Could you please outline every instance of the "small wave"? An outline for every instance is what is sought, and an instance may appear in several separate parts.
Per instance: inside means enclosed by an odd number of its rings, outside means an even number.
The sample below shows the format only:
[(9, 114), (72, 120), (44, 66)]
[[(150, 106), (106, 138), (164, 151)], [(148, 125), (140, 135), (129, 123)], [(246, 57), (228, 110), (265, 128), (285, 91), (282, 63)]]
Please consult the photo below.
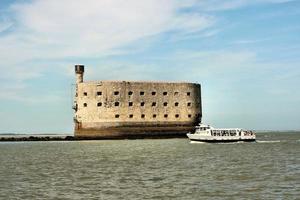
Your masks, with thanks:
[(272, 140), (268, 141), (262, 141), (258, 140), (255, 142), (260, 143), (278, 143), (282, 141), (279, 140), (274, 140), (270, 141)]

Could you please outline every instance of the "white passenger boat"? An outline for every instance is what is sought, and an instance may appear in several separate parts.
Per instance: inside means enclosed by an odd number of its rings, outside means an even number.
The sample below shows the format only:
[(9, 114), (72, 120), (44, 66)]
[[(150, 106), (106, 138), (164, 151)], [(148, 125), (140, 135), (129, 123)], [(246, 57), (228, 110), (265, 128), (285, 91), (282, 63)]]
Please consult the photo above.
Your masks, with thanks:
[(187, 134), (188, 138), (192, 141), (205, 142), (211, 142), (209, 143), (218, 142), (237, 142), (241, 141), (248, 142), (252, 142), (256, 140), (256, 136), (254, 132), (245, 130), (238, 128), (214, 128), (208, 125), (200, 124), (196, 127), (195, 132), (191, 132)]

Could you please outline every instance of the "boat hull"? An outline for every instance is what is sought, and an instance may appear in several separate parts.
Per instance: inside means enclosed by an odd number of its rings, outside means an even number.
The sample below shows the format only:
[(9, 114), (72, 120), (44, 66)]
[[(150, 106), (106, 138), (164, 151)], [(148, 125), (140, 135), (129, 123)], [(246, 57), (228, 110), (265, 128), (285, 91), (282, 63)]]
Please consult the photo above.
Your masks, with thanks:
[(209, 140), (193, 139), (189, 139), (192, 141), (202, 142), (209, 143), (228, 143), (243, 142), (254, 142), (257, 140), (253, 139), (243, 139), (227, 140)]
[(256, 141), (256, 137), (254, 136), (212, 136), (197, 134), (193, 134), (189, 133), (188, 135), (187, 133), (188, 138), (192, 141), (202, 142), (211, 143), (225, 143), (242, 142), (254, 142)]

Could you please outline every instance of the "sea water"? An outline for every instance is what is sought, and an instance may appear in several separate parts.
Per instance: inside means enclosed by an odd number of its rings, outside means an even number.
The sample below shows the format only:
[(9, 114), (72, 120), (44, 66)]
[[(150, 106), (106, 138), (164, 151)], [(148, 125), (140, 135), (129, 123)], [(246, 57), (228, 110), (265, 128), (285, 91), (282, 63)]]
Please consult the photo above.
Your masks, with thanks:
[(0, 142), (0, 199), (135, 199), (300, 199), (300, 133), (287, 133), (262, 133), (258, 134), (256, 143), (210, 144), (191, 144), (188, 139), (120, 140), (85, 141), (35, 142)]

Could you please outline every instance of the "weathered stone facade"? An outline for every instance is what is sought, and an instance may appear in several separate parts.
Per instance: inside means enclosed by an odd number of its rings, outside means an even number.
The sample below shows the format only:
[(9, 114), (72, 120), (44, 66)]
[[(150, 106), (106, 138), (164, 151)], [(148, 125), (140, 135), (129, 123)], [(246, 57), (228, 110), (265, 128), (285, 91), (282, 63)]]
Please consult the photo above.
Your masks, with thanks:
[(170, 137), (185, 136), (185, 133), (194, 129), (194, 125), (200, 122), (202, 114), (200, 84), (186, 83), (155, 82), (109, 81), (83, 82), (83, 66), (81, 72), (77, 66), (77, 78), (75, 102), (74, 108), (75, 110), (75, 137), (82, 138), (120, 138), (159, 137)]

